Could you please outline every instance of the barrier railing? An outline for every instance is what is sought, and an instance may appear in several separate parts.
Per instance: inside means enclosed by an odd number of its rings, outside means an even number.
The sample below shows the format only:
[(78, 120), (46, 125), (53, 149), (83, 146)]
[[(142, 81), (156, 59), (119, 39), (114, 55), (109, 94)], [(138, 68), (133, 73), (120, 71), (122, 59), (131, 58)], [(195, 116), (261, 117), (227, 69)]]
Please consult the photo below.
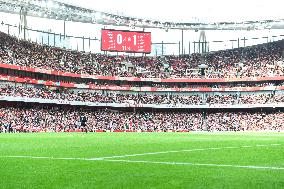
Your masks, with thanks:
[(65, 105), (78, 106), (99, 107), (103, 107), (126, 108), (126, 107), (133, 108), (143, 108), (166, 109), (221, 109), (219, 108), (226, 109), (242, 109), (263, 108), (283, 108), (284, 106), (284, 102), (279, 103), (257, 104), (209, 104), (195, 105), (173, 104), (146, 104), (124, 103), (110, 103), (88, 102), (74, 101), (60, 100), (50, 99), (36, 98), (18, 97), (4, 96), (0, 96), (0, 101), (17, 102), (35, 103), (46, 104), (54, 104)]
[(253, 87), (224, 87), (212, 88), (208, 87), (190, 88), (191, 87), (181, 88), (176, 87), (174, 88), (152, 87), (143, 87), (121, 86), (114, 86), (116, 85), (110, 86), (100, 86), (93, 84), (84, 84), (68, 83), (57, 81), (53, 81), (39, 80), (31, 78), (23, 78), (12, 76), (0, 75), (0, 81), (8, 81), (12, 82), (21, 83), (41, 85), (58, 87), (73, 88), (82, 89), (99, 90), (122, 91), (145, 92), (246, 92), (267, 91), (271, 91), (284, 90), (284, 86), (275, 86)]

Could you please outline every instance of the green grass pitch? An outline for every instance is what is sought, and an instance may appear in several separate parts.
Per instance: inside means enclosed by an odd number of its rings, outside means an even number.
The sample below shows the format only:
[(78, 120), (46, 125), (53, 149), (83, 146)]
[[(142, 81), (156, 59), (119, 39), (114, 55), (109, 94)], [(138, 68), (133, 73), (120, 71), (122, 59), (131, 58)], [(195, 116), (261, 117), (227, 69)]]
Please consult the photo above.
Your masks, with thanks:
[(158, 189), (173, 188), (239, 188), (261, 188), (265, 189), (274, 188), (284, 188), (284, 133), (265, 133), (260, 133), (86, 133), (37, 133), (15, 134), (0, 134), (0, 188), (6, 189), (31, 188), (56, 188), (60, 189), (75, 188), (144, 188)]

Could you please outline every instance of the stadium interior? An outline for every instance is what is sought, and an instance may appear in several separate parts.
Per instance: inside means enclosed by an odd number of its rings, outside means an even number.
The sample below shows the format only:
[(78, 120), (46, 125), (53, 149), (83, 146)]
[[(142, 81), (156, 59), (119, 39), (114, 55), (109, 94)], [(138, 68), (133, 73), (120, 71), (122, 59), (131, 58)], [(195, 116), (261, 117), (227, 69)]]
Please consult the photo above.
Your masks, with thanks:
[[(148, 131), (154, 132), (177, 131), (229, 131), (233, 130), (242, 131), (250, 130), (283, 131), (283, 123), (282, 108), (284, 103), (283, 66), (283, 60), (284, 44), (283, 40), (247, 47), (209, 53), (174, 56), (123, 56), (98, 54), (67, 50), (60, 48), (38, 44), (1, 33), (1, 54), (0, 58), (1, 86), (1, 96), (3, 101), (55, 105), (64, 104), (83, 108), (93, 107), (93, 115), (100, 114), (101, 110), (108, 109), (104, 114), (110, 121), (103, 124), (99, 122), (99, 117), (89, 117), (89, 131), (133, 131), (137, 132)], [(73, 118), (71, 123), (65, 123), (60, 115), (58, 121), (62, 123), (43, 127), (42, 123), (49, 123), (48, 119), (39, 114), (31, 117), (25, 109), (18, 109), (17, 114), (12, 111), (1, 120), (2, 132), (30, 132), (49, 131), (72, 132), (81, 130), (76, 124), (80, 116)], [(165, 113), (165, 117), (159, 118), (153, 112), (168, 109), (184, 112), (171, 114)], [(250, 116), (257, 124), (251, 124), (251, 119), (243, 119), (252, 108), (256, 112)], [(221, 108), (226, 109), (221, 113), (206, 113)], [(265, 115), (265, 124), (256, 120), (260, 116)], [(38, 124), (24, 119), (29, 116), (32, 120), (38, 120)], [(203, 113), (190, 114), (193, 108)], [(137, 121), (145, 115), (150, 115), (142, 122)], [(15, 120), (19, 113), (23, 116), (23, 120)], [(206, 64), (207, 68), (199, 68), (200, 64)], [(267, 110), (273, 109), (274, 113), (267, 114)], [(240, 111), (231, 114), (231, 109)], [(183, 124), (177, 124), (176, 120), (180, 120)], [(35, 112), (42, 112), (40, 108)], [(224, 120), (223, 126), (219, 124)], [(7, 130), (7, 125), (12, 128)], [(143, 112), (140, 116), (137, 112)], [(226, 120), (233, 123), (228, 124)]]
[[(98, 133), (114, 151), (110, 155), (101, 153), (102, 158), (94, 158), (79, 160), (103, 161), (111, 159), (115, 163), (114, 158), (134, 158), (122, 160), (129, 163), (149, 163), (148, 159), (134, 159), (145, 155), (137, 149), (145, 144), (147, 152), (157, 154), (155, 161), (151, 161), (153, 170), (161, 164), (167, 164), (213, 167), (220, 169), (224, 167), (267, 170), (267, 173), (282, 181), (257, 185), (257, 179), (246, 185), (250, 188), (283, 188), (283, 152), (270, 150), (277, 157), (273, 165), (261, 166), (248, 166), (254, 161), (246, 162), (247, 168), (240, 165), (232, 165), (224, 161), (221, 165), (207, 161), (200, 163), (173, 163), (171, 158), (158, 157), (162, 154), (176, 153), (180, 150), (184, 153), (186, 144), (185, 137), (195, 137), (199, 134), (207, 141), (212, 141), (220, 149), (235, 148), (225, 144), (230, 138), (233, 146), (239, 141), (242, 149), (251, 142), (251, 147), (261, 145), (255, 139), (268, 133), (276, 136), (275, 140), (269, 135), (263, 137), (263, 144), (275, 148), (283, 143), (284, 121), (284, 35), (262, 38), (262, 42), (258, 42), (251, 45), (245, 45), (247, 36), (241, 36), (236, 40), (225, 40), (232, 45), (213, 50), (213, 44), (223, 44), (223, 41), (208, 41), (205, 35), (211, 31), (250, 31), (275, 30), (284, 32), (284, 20), (274, 19), (231, 22), (227, 21), (210, 23), (202, 22), (166, 22), (108, 13), (53, 0), (22, 0), (16, 1), (0, 0), (0, 13), (21, 16), (16, 25), (9, 20), (0, 20), (0, 149), (4, 149), (0, 161), (5, 157), (39, 159), (53, 159), (56, 155), (42, 153), (38, 151), (33, 156), (23, 150), (24, 155), (11, 153), (3, 146), (8, 136), (20, 137), (28, 133), (44, 138), (53, 133), (50, 137), (84, 136), (90, 144), (98, 138), (92, 138)], [(138, 177), (130, 185), (122, 178), (118, 176), (123, 182), (114, 181), (112, 185), (98, 184), (99, 188), (163, 188), (199, 188), (246, 188), (245, 185), (221, 185), (222, 181), (207, 185), (196, 183), (184, 185), (185, 181), (163, 185), (161, 176), (156, 184), (150, 178), (149, 185), (143, 182), (139, 187), (133, 183), (139, 183)], [(98, 25), (101, 33), (93, 38), (84, 36), (68, 36), (68, 31), (65, 27), (66, 21), (76, 23)], [(64, 34), (29, 27), (28, 18), (32, 18), (64, 21)], [(129, 153), (126, 146), (117, 154), (131, 154), (116, 157), (114, 141), (106, 136), (119, 137), (114, 133), (120, 134), (127, 133), (129, 138), (138, 147), (129, 146)], [(169, 31), (180, 31), (180, 41), (167, 43), (171, 38), (156, 42), (156, 29), (170, 37)], [(165, 147), (174, 144), (161, 140), (165, 143), (159, 143), (158, 137), (167, 137), (175, 141), (181, 140), (177, 151)], [(187, 41), (184, 37), (186, 31), (195, 33), (195, 41)], [(188, 146), (202, 150), (212, 147), (204, 143), (198, 147), (197, 142)], [(4, 185), (0, 178), (0, 188), (21, 188), (20, 185)], [(73, 40), (79, 40), (83, 48), (79, 48), (79, 43), (72, 47), (64, 44), (66, 41), (71, 44)], [(54, 187), (45, 182), (42, 188), (65, 188), (60, 184)], [(91, 50), (92, 42), (102, 46), (96, 50)], [(87, 183), (73, 188), (89, 188)], [(240, 173), (242, 180), (251, 173)], [(58, 161), (67, 156), (61, 155), (58, 150)], [(241, 150), (236, 157), (246, 157)], [(219, 137), (220, 141), (215, 138), (207, 133), (212, 133)], [(82, 157), (94, 157), (91, 155), (82, 153)], [(71, 146), (70, 156), (81, 153), (76, 151), (73, 155)], [(160, 148), (149, 148), (156, 143)], [(129, 168), (127, 174), (135, 175)], [(148, 132), (152, 138), (144, 138)], [(136, 140), (131, 137), (143, 136)], [(139, 170), (133, 167), (139, 175)], [(24, 188), (29, 188), (27, 182)], [(41, 188), (34, 185), (31, 188)], [(119, 143), (118, 148), (124, 145)]]

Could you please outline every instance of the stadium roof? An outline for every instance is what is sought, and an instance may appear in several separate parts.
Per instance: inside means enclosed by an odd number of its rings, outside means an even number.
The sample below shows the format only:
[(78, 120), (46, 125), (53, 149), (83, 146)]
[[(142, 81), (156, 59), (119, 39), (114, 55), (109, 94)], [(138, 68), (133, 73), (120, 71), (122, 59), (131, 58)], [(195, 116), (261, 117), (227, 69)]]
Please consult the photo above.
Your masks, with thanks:
[(199, 30), (247, 30), (270, 29), (284, 29), (284, 19), (277, 19), (253, 20), (239, 21), (228, 21), (228, 19), (223, 19), (227, 21), (219, 21), (217, 22), (211, 19), (204, 19), (192, 18), (191, 21), (183, 22), (164, 21), (155, 19), (132, 17), (134, 16), (126, 16), (123, 14), (118, 14), (102, 11), (97, 11), (90, 8), (85, 8), (74, 4), (61, 2), (52, 0), (0, 0), (0, 11), (8, 13), (17, 14), (21, 11), (27, 12), (28, 16), (40, 17), (52, 19), (71, 21), (78, 22), (98, 24), (107, 25), (124, 26), (133, 28), (137, 27), (142, 28), (158, 28), (167, 30), (172, 29)]

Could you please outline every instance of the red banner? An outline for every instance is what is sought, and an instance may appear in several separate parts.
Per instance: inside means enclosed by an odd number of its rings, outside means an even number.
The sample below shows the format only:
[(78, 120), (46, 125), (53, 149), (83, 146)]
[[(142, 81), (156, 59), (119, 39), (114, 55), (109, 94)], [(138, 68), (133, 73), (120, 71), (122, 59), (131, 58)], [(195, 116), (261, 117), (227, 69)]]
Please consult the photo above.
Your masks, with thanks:
[(247, 91), (251, 92), (256, 91), (265, 91), (280, 90), (284, 90), (284, 86), (277, 86), (255, 87), (228, 87), (212, 88), (206, 87), (208, 88), (167, 88), (145, 87), (133, 87), (129, 86), (125, 87), (117, 86), (99, 86), (92, 84), (76, 84), (72, 83), (56, 82), (52, 81), (38, 80), (30, 78), (22, 78), (11, 76), (0, 75), (0, 80), (5, 81), (15, 82), (19, 83), (36, 84), (48, 86), (60, 87), (73, 88), (84, 89), (103, 90), (124, 91), (146, 92), (160, 92), (164, 91), (169, 92), (219, 92), (238, 91), (242, 92), (243, 91)]
[(147, 78), (129, 77), (107, 76), (92, 75), (84, 74), (78, 74), (66, 72), (47, 70), (43, 69), (26, 67), (13, 65), (5, 64), (1, 64), (0, 62), (0, 68), (19, 70), (36, 73), (42, 73), (52, 75), (60, 76), (64, 76), (76, 78), (89, 78), (99, 80), (114, 80), (135, 81), (147, 81), (151, 82), (176, 83), (228, 83), (237, 82), (250, 81), (254, 82), (265, 81), (280, 81), (284, 80), (284, 76), (266, 77), (255, 77), (235, 78), (231, 78), (209, 79), (202, 79), (180, 78), (172, 78), (168, 79), (154, 78)]

